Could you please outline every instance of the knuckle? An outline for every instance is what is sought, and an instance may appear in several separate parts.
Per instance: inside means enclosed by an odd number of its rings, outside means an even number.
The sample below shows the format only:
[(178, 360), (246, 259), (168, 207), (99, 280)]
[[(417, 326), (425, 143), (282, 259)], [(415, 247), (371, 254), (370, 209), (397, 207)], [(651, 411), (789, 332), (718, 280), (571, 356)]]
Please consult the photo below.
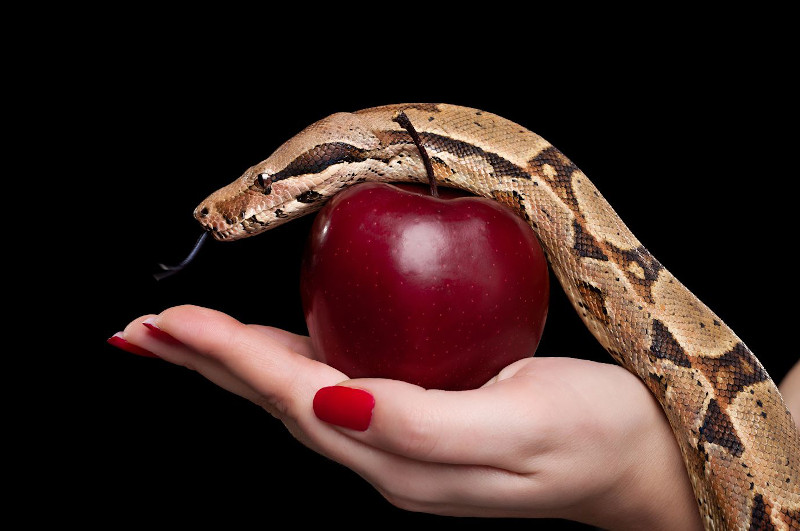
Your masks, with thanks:
[(293, 417), (291, 414), (291, 406), (289, 402), (282, 397), (274, 396), (269, 396), (259, 395), (257, 401), (257, 405), (266, 411), (272, 416), (282, 421), (285, 421)]
[(418, 504), (413, 500), (404, 494), (393, 492), (391, 491), (378, 489), (379, 493), (392, 505), (397, 508), (407, 511), (416, 512), (418, 509)]
[(297, 422), (302, 418), (301, 405), (305, 401), (301, 398), (307, 391), (298, 383), (299, 379), (290, 372), (282, 377), (271, 380), (269, 385), (263, 385), (253, 382), (252, 387), (258, 394), (258, 400), (257, 404), (273, 416), (284, 422)]
[(419, 487), (419, 485), (412, 484), (407, 480), (395, 481), (397, 480), (389, 480), (389, 481), (375, 487), (380, 494), (385, 499), (393, 506), (406, 511), (415, 512), (425, 512), (430, 504), (430, 500), (425, 500), (425, 495)]
[(431, 481), (429, 477), (418, 477), (414, 479), (386, 484), (375, 489), (392, 505), (404, 511), (446, 515), (453, 515), (458, 513), (463, 499), (459, 490), (450, 489)]
[(419, 500), (405, 496), (398, 496), (391, 498), (384, 497), (390, 504), (399, 509), (410, 512), (436, 514), (437, 510), (435, 509), (436, 505), (429, 502)]
[(397, 423), (399, 451), (403, 454), (425, 460), (435, 452), (439, 444), (440, 436), (437, 427), (441, 424), (436, 419), (433, 411), (422, 408), (415, 408), (407, 411), (399, 418)]

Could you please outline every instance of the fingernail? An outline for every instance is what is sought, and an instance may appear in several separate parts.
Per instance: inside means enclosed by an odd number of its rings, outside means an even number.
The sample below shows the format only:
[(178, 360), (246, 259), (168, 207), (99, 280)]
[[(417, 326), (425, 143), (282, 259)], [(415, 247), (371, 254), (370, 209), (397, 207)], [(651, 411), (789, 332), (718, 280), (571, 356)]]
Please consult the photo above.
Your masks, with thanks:
[(161, 340), (170, 343), (176, 344), (180, 344), (180, 342), (172, 336), (159, 328), (154, 324), (148, 320), (141, 323), (148, 328), (152, 335)]
[(316, 394), (313, 401), (313, 408), (316, 415), (320, 420), (339, 426), (360, 431), (364, 431), (369, 427), (375, 402), (374, 397), (369, 393), (361, 389), (341, 386), (322, 387)]
[(120, 349), (130, 353), (145, 357), (160, 358), (157, 355), (126, 340), (118, 334), (115, 334), (107, 340), (107, 343)]

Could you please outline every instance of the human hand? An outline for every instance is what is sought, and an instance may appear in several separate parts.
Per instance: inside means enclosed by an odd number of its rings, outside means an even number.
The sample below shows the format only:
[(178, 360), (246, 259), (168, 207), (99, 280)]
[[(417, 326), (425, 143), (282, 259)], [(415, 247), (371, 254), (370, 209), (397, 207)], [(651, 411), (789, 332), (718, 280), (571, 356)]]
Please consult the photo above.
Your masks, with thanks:
[(282, 421), (296, 438), (314, 450), (356, 471), (393, 504), (404, 509), (447, 515), (494, 517), (547, 517), (571, 519), (611, 529), (638, 528), (700, 528), (700, 520), (676, 442), (657, 403), (637, 378), (618, 366), (567, 358), (529, 358), (510, 365), (480, 389), (455, 392), (423, 389), (403, 382), (379, 379), (350, 380), (342, 373), (316, 360), (309, 339), (270, 327), (243, 324), (218, 311), (183, 305), (133, 321), (120, 336), (124, 340), (167, 361), (193, 369), (220, 386), (258, 404)]
[(800, 360), (789, 370), (787, 375), (782, 380), (779, 388), (787, 407), (792, 414), (796, 425), (800, 426)]

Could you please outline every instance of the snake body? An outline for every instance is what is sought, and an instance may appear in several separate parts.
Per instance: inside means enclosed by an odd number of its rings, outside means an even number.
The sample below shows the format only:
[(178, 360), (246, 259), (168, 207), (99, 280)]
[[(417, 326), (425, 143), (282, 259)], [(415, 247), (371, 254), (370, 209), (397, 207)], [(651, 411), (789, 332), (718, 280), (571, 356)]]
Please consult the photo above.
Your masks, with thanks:
[(706, 529), (800, 529), (800, 434), (775, 385), (759, 361), (727, 325), (665, 269), (634, 236), (586, 176), (558, 150), (536, 134), (502, 117), (475, 109), (443, 104), (404, 104), (372, 108), (350, 113), (336, 113), (311, 125), (279, 147), (270, 157), (248, 169), (240, 178), (209, 196), (195, 209), (195, 216), (217, 240), (231, 240), (253, 235), (320, 208), (327, 199), (347, 187), (365, 181), (400, 182), (404, 181), (427, 182), (426, 170), (411, 137), (394, 119), (401, 111), (411, 120), (429, 156), (435, 177), (441, 185), (460, 188), (506, 205), (527, 221), (539, 237), (554, 272), (586, 326), (616, 361), (639, 377), (661, 403), (679, 444)]

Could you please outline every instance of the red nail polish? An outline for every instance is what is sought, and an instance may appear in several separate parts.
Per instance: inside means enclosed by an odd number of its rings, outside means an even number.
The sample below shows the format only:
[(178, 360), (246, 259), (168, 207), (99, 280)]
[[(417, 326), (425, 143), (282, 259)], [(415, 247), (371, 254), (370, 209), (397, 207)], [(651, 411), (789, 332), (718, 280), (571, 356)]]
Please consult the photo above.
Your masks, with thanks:
[(107, 343), (120, 349), (130, 353), (145, 357), (159, 358), (160, 357), (147, 350), (132, 343), (117, 335), (114, 335), (107, 340)]
[(176, 344), (180, 344), (180, 342), (172, 336), (162, 330), (153, 324), (148, 322), (141, 323), (150, 331), (152, 335), (161, 340), (168, 343)]
[(313, 408), (316, 415), (319, 419), (329, 423), (359, 431), (364, 431), (369, 427), (375, 402), (374, 397), (369, 393), (361, 389), (341, 386), (322, 387), (316, 394), (313, 401)]

